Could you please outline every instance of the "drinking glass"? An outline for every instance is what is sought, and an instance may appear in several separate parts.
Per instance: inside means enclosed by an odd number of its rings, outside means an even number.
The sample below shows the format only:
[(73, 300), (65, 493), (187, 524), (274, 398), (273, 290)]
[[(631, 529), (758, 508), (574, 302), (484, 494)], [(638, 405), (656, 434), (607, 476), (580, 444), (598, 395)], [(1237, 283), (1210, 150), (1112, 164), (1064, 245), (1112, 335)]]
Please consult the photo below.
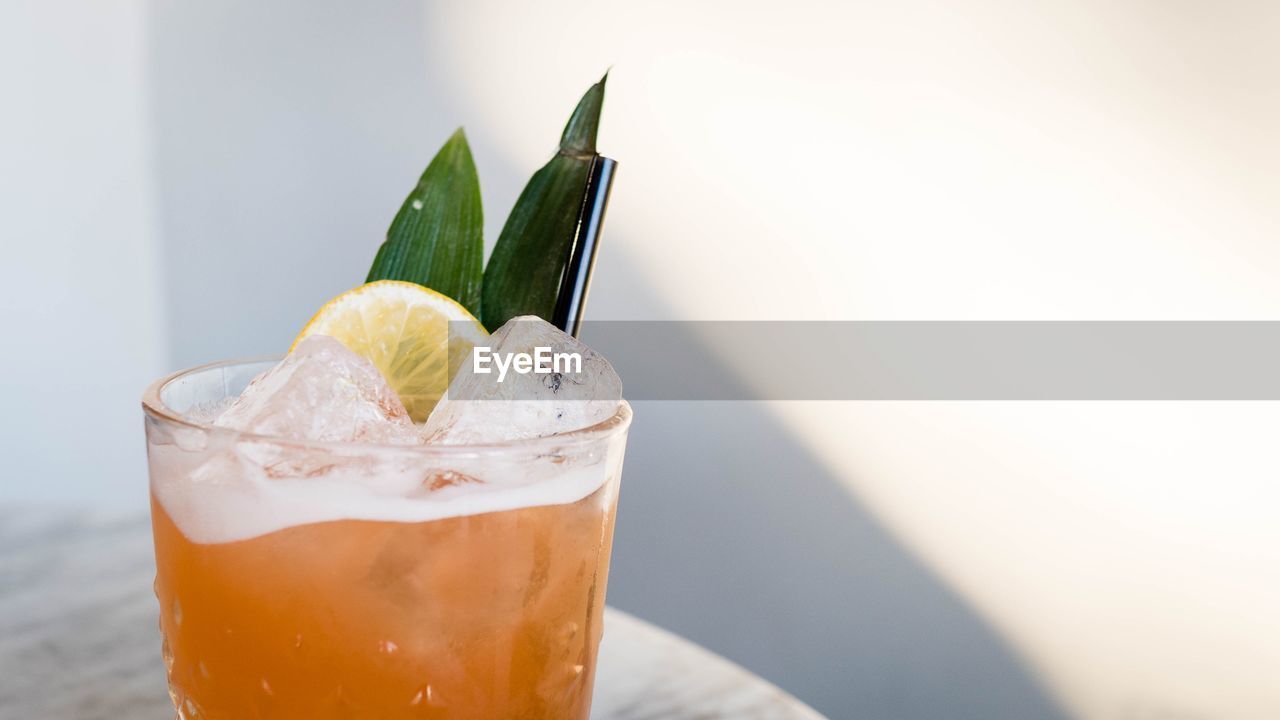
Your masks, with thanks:
[(309, 442), (254, 435), (208, 424), (208, 418), (276, 360), (216, 363), (174, 374), (151, 385), (144, 397), (161, 631), (170, 692), (178, 718), (187, 720), (464, 718), (587, 719), (602, 621), (619, 480), (631, 412), (625, 401), (613, 417), (595, 426), (550, 437), (479, 446), (403, 446)]

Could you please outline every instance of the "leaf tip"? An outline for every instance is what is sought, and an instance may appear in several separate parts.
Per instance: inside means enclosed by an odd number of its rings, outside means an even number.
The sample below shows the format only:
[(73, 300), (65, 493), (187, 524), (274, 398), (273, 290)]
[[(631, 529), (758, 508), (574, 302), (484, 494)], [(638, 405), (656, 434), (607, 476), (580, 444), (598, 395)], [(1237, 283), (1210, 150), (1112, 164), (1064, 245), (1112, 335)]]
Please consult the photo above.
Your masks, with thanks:
[(452, 133), (439, 152), (439, 157), (447, 157), (449, 162), (460, 164), (468, 173), (475, 174), (474, 162), (469, 144), (464, 128), (460, 126)]
[(567, 123), (561, 138), (561, 150), (566, 153), (579, 154), (590, 154), (596, 152), (596, 143), (608, 70), (603, 77), (589, 88), (580, 100)]

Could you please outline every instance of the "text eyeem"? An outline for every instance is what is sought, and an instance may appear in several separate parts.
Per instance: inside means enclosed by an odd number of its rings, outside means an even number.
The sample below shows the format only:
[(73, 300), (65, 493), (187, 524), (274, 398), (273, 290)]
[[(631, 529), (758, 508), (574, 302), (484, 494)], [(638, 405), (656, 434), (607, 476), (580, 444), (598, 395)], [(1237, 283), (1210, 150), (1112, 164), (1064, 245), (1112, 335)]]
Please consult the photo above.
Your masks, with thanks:
[(472, 353), (472, 369), (475, 374), (490, 374), (496, 370), (498, 375), (497, 382), (503, 382), (508, 371), (513, 371), (519, 374), (550, 374), (554, 373), (569, 374), (582, 372), (582, 358), (580, 353), (568, 352), (552, 352), (551, 347), (534, 346), (532, 353), (521, 352), (513, 353), (494, 353), (491, 347), (475, 346)]

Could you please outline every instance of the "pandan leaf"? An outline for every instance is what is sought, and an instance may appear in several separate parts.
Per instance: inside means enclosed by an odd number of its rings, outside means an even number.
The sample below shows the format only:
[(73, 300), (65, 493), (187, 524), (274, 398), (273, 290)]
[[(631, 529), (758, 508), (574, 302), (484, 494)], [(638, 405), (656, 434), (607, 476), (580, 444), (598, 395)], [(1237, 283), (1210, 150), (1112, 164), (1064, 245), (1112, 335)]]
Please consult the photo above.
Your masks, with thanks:
[(483, 216), (479, 182), (472, 155), (463, 131), (460, 127), (447, 141), (430, 163), (396, 215), (376, 256), (366, 282), (387, 279), (414, 282), (452, 297), (474, 314), (479, 316), (483, 260)]
[(533, 315), (551, 319), (576, 230), (592, 163), (596, 155), (596, 141), (607, 75), (590, 88), (578, 103), (563, 132), (559, 150), (549, 162), (534, 174), (520, 195), (504, 226), (485, 271), (482, 298), (482, 322), (492, 331), (514, 316)]

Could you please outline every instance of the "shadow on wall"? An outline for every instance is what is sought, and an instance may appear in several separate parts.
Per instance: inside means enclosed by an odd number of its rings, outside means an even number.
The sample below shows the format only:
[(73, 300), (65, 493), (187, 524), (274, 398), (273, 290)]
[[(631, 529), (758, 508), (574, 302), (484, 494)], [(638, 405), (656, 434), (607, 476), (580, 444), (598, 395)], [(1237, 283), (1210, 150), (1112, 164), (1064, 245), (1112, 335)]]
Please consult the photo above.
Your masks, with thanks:
[[(1003, 641), (880, 525), (761, 402), (637, 402), (628, 448), (609, 590), (609, 603), (658, 623), (728, 657), (776, 683), (830, 717), (895, 720), (1062, 718), (1063, 713), (1007, 648)], [(601, 264), (603, 278), (593, 291), (593, 300), (654, 308), (658, 317), (667, 317), (615, 245)], [(702, 362), (730, 373), (711, 353), (702, 351)]]
[[(151, 15), (154, 122), (173, 365), (182, 367), (211, 358), (278, 351), (319, 303), (360, 279), (399, 200), (441, 141), (463, 117), (446, 79), (427, 66), (419, 3), (396, 0), (356, 5), (326, 2), (198, 3), (152, 0)], [(833, 718), (912, 720), (1062, 717), (1059, 711), (991, 630), (897, 543), (762, 405), (747, 403), (638, 403), (630, 443), (609, 597), (611, 603), (677, 631), (780, 684)], [(610, 317), (610, 308), (644, 309), (659, 319), (671, 317), (624, 256), (621, 243), (609, 241), (592, 296), (594, 317)], [(487, 159), (477, 146), (491, 219), (504, 217), (531, 168), (514, 168), (506, 158)], [(617, 191), (626, 192), (625, 158)]]

